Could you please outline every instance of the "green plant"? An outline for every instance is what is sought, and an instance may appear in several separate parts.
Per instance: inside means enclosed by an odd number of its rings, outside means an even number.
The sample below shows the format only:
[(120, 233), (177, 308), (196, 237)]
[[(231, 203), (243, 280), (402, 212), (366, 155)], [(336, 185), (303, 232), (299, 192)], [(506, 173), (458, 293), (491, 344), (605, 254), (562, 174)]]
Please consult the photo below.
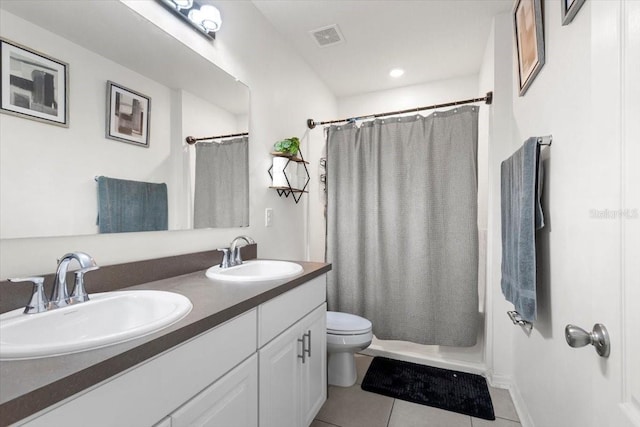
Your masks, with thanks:
[(277, 142), (274, 145), (274, 151), (287, 154), (294, 155), (298, 153), (300, 143), (299, 138), (295, 137), (291, 137)]

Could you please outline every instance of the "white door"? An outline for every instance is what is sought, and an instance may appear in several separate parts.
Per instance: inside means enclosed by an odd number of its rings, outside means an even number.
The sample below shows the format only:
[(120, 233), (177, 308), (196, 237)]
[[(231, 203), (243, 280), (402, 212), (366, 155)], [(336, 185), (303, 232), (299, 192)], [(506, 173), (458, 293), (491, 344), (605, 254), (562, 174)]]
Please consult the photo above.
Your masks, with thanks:
[(299, 388), (299, 355), (302, 355), (302, 344), (298, 340), (302, 336), (298, 323), (294, 325), (261, 349), (259, 353), (259, 410), (261, 427), (298, 427)]
[(327, 356), (326, 349), (326, 303), (311, 313), (301, 321), (302, 333), (306, 334), (305, 338), (307, 341), (308, 351), (306, 355), (305, 362), (300, 364), (301, 372), (300, 379), (301, 385), (300, 396), (301, 426), (309, 426), (326, 400), (327, 387), (326, 382), (327, 369), (326, 360)]
[[(592, 391), (593, 425), (606, 427), (640, 427), (640, 192), (640, 69), (640, 2), (632, 0), (591, 1), (592, 61), (592, 107), (595, 137), (602, 142), (602, 149), (610, 152), (605, 156), (618, 156), (620, 169), (603, 172), (611, 175), (603, 178), (611, 181), (611, 206), (602, 206), (611, 210), (603, 213), (607, 222), (616, 228), (619, 238), (619, 256), (606, 258), (612, 261), (594, 268), (597, 277), (591, 285), (593, 290), (591, 314), (594, 321), (602, 323), (608, 328), (611, 340), (611, 354), (609, 358), (600, 360), (592, 366), (591, 372), (582, 373), (592, 379)], [(610, 272), (610, 281), (601, 275), (602, 271)], [(614, 84), (602, 85), (603, 80)], [(586, 328), (592, 325), (581, 325)], [(598, 250), (595, 244), (593, 250)]]

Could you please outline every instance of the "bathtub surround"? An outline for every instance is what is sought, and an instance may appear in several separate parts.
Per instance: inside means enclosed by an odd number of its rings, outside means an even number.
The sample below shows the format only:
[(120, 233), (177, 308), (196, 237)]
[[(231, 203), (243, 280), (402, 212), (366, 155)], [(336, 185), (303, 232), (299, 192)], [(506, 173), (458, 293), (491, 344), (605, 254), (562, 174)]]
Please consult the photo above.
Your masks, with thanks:
[(476, 342), (479, 321), (478, 306), (477, 168), (478, 106), (464, 106), (448, 111), (434, 113), (426, 117), (413, 115), (365, 122), (359, 128), (354, 124), (330, 127), (328, 134), (328, 226), (327, 259), (335, 269), (328, 277), (329, 309), (357, 314), (372, 321), (374, 334), (379, 338), (454, 346), (473, 346)]

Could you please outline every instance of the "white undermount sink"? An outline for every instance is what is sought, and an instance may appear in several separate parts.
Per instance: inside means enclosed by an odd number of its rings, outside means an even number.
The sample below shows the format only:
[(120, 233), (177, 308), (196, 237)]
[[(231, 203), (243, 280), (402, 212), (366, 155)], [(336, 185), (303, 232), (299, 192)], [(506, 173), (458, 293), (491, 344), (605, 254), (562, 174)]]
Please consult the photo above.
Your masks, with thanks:
[(251, 260), (245, 261), (240, 265), (226, 268), (221, 268), (218, 266), (211, 267), (206, 272), (206, 276), (212, 279), (224, 281), (241, 282), (251, 282), (267, 280), (283, 279), (295, 276), (303, 272), (303, 267), (296, 263), (286, 261), (270, 260)]
[(108, 346), (144, 336), (168, 327), (186, 316), (192, 310), (192, 305), (188, 297), (172, 292), (144, 290), (90, 294), (90, 301), (36, 314), (24, 314), (22, 309), (14, 310), (0, 315), (0, 360), (32, 359), (74, 353)]

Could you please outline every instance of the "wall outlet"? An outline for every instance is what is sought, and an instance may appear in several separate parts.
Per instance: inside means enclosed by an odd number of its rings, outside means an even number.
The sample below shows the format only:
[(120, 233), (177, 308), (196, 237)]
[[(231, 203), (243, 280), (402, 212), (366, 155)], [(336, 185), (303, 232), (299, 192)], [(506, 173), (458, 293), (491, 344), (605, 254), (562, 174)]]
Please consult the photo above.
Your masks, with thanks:
[(272, 227), (273, 217), (273, 209), (271, 208), (265, 208), (265, 227)]

